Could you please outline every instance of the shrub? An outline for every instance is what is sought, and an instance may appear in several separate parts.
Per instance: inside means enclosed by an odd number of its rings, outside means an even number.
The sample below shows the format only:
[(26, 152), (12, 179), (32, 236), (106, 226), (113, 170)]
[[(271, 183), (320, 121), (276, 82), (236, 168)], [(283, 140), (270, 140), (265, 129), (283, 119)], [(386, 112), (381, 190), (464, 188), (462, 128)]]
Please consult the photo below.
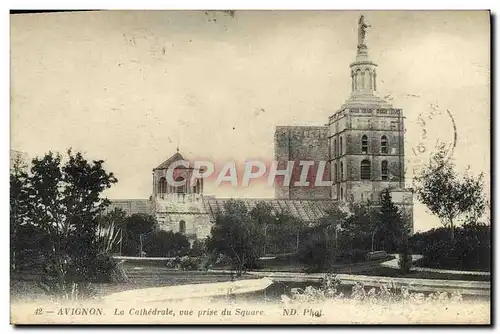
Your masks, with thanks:
[(96, 292), (91, 283), (91, 281), (81, 277), (78, 272), (80, 268), (76, 265), (69, 255), (62, 255), (58, 256), (53, 256), (46, 259), (43, 268), (41, 278), (38, 282), (38, 286), (40, 286), (47, 295), (64, 300), (74, 300), (82, 298), (87, 298), (94, 297)]
[(206, 271), (212, 268), (214, 261), (213, 257), (209, 255), (206, 255), (202, 257), (200, 261), (199, 268), (197, 269), (201, 270)]
[(200, 257), (207, 254), (207, 250), (205, 241), (201, 240), (195, 240), (192, 245), (190, 250), (189, 251), (189, 256), (196, 257)]
[(365, 260), (366, 250), (362, 249), (353, 249), (351, 253), (352, 255), (351, 260), (352, 258), (352, 262), (358, 262), (363, 261)]
[(176, 269), (180, 268), (181, 257), (176, 257), (174, 258), (167, 259), (166, 263), (165, 261), (165, 266), (168, 268)]
[(408, 248), (405, 249), (399, 253), (399, 257), (398, 264), (400, 269), (403, 274), (409, 273), (412, 266), (412, 256)]
[(92, 282), (101, 283), (124, 283), (127, 281), (127, 277), (123, 267), (120, 262), (106, 254), (98, 255), (94, 262), (96, 270), (96, 275)]
[(303, 243), (299, 249), (298, 260), (306, 266), (306, 270), (312, 272), (320, 272), (325, 270), (329, 268), (334, 261), (334, 254), (332, 254), (332, 250), (329, 246), (329, 243), (325, 239), (315, 240), (312, 238), (308, 238)]
[(196, 257), (192, 257), (184, 256), (180, 259), (180, 268), (183, 270), (197, 270), (200, 268), (201, 262), (201, 258)]
[(408, 239), (406, 235), (405, 235), (399, 247), (399, 257), (398, 264), (400, 269), (403, 274), (405, 274), (409, 273), (412, 266), (412, 254), (408, 244)]
[(121, 254), (125, 256), (138, 256), (139, 254), (140, 246), (139, 242), (133, 239), (128, 235), (122, 239), (121, 250)]
[(147, 256), (154, 257), (184, 256), (188, 253), (190, 246), (189, 242), (186, 236), (180, 233), (174, 233), (171, 231), (158, 231), (149, 236), (145, 241), (142, 249), (146, 252)]
[(491, 264), (490, 226), (479, 224), (469, 224), (455, 229), (455, 237), (453, 241), (448, 238), (448, 232), (446, 228), (435, 229), (422, 233), (417, 234), (411, 238), (411, 242), (416, 248), (420, 250), (423, 256), (422, 265), (431, 267), (464, 270), (490, 270)]
[(299, 246), (298, 261), (306, 266), (306, 271), (313, 272), (319, 272), (328, 270), (332, 266), (336, 259), (336, 252), (333, 231), (322, 226), (319, 225), (304, 229)]
[(335, 259), (336, 262), (351, 263), (359, 262), (365, 260), (365, 255), (366, 257), (367, 251), (363, 249), (354, 248), (356, 249), (351, 249), (343, 250), (339, 251)]

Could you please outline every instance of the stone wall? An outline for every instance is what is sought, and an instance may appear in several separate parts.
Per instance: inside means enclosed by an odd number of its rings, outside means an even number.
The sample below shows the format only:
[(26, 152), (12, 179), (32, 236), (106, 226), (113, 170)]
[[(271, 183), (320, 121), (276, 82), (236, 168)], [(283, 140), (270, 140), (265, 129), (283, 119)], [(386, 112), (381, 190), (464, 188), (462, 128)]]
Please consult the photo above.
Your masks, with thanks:
[(371, 181), (382, 181), (382, 161), (387, 161), (388, 165), (388, 180), (395, 182), (401, 181), (401, 176), (402, 172), (399, 166), (402, 165), (403, 157), (397, 156), (389, 156), (356, 155), (346, 157), (344, 164), (346, 178), (350, 180), (361, 180), (361, 163), (364, 159), (370, 161), (371, 171)]
[(212, 224), (210, 222), (210, 218), (208, 214), (170, 213), (157, 213), (157, 218), (160, 229), (166, 231), (181, 232), (180, 227), (181, 227), (180, 222), (184, 220), (185, 226), (185, 230), (184, 234), (190, 239), (201, 239), (205, 238), (210, 235), (210, 232)]
[[(329, 186), (315, 187), (315, 183), (318, 166), (320, 161), (329, 162), (328, 126), (278, 126), (275, 132), (275, 158), (278, 162), (279, 169), (285, 169), (287, 161), (295, 161), (295, 167), (292, 174), (292, 179), (289, 187), (278, 182), (275, 186), (275, 194), (276, 198), (302, 199), (326, 199), (331, 198), (331, 190)], [(295, 186), (294, 182), (299, 180), (302, 168), (298, 165), (300, 161), (314, 161), (315, 165), (310, 168), (307, 180), (310, 184), (309, 186)], [(325, 171), (322, 180), (326, 181), (330, 179), (330, 167), (328, 162), (325, 167)]]
[(155, 212), (171, 212), (194, 213), (204, 213), (205, 211), (202, 202), (202, 195), (192, 193), (188, 194), (180, 193), (170, 193), (163, 196), (158, 195), (155, 199)]
[(366, 201), (368, 198), (372, 201), (380, 201), (380, 196), (382, 191), (388, 188), (399, 188), (399, 182), (395, 182), (385, 181), (374, 182), (369, 180), (360, 180), (358, 181), (350, 181), (346, 183), (346, 199), (356, 201)]
[(396, 155), (400, 153), (400, 137), (397, 132), (381, 131), (352, 131), (346, 135), (346, 139), (347, 150), (348, 154), (362, 154), (362, 145), (361, 147), (362, 136), (365, 135), (368, 137), (368, 154), (385, 154), (381, 152), (381, 138), (384, 134), (388, 140), (388, 151), (387, 155)]
[(203, 203), (202, 195), (193, 193), (185, 194), (170, 193), (163, 196), (157, 195), (155, 201), (155, 215), (161, 230), (177, 232), (180, 232), (180, 222), (185, 221), (185, 230), (184, 234), (190, 239), (198, 239), (207, 237), (210, 233), (211, 225), (209, 217)]

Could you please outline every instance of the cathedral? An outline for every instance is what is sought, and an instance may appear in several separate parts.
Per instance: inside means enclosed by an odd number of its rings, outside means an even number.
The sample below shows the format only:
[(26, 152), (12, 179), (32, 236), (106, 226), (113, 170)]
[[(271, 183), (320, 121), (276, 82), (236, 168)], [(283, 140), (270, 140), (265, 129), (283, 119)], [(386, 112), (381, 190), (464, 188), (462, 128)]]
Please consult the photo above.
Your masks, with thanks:
[[(349, 66), (351, 81), (351, 94), (343, 105), (327, 119), (326, 124), (315, 126), (277, 126), (274, 139), (275, 159), (281, 166), (289, 161), (327, 161), (326, 175), (332, 186), (317, 186), (307, 187), (290, 184), (275, 185), (275, 199), (241, 199), (249, 208), (261, 201), (267, 202), (277, 211), (285, 211), (307, 222), (312, 222), (323, 215), (332, 206), (349, 202), (370, 202), (375, 206), (379, 203), (382, 191), (389, 189), (393, 201), (410, 219), (413, 231), (413, 191), (405, 187), (404, 162), (404, 118), (402, 110), (394, 107), (377, 94), (377, 64), (370, 59), (366, 39), (367, 26), (362, 15), (358, 22), (358, 40), (355, 59)], [(226, 199), (220, 199), (203, 195), (203, 178), (191, 185), (191, 176), (194, 169), (180, 167), (175, 180), (187, 180), (186, 185), (179, 187), (170, 186), (166, 180), (166, 171), (173, 162), (185, 159), (178, 152), (153, 170), (152, 193), (150, 200), (114, 200), (108, 210), (120, 207), (129, 214), (138, 213), (149, 213), (155, 216), (161, 229), (183, 233), (191, 240), (204, 238), (210, 234), (211, 225), (217, 212), (222, 212)]]
[(350, 201), (361, 202), (367, 200), (378, 201), (381, 191), (387, 188), (400, 192), (401, 201), (411, 203), (412, 194), (411, 190), (405, 190), (404, 171), (404, 119), (403, 112), (382, 99), (377, 93), (377, 64), (370, 59), (365, 41), (366, 24), (362, 15), (359, 22), (359, 33), (356, 58), (350, 65), (351, 87), (351, 95), (343, 105), (332, 115), (324, 126), (277, 126), (275, 134), (275, 154), (278, 161), (296, 161), (301, 160), (328, 161), (330, 178), (333, 183), (332, 188), (310, 188), (285, 186), (276, 188), (276, 197), (293, 199), (304, 198), (331, 199), (339, 201)]

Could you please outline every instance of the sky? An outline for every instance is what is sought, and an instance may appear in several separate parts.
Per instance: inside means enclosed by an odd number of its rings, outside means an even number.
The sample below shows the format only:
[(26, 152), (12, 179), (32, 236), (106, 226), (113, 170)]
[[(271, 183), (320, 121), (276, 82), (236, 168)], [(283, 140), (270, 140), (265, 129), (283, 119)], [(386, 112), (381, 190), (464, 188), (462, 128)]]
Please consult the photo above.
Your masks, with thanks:
[[(427, 162), (437, 140), (452, 144), (455, 133), (457, 137), (453, 158), (458, 170), (486, 174), (486, 191), (489, 195), (490, 161), (490, 32), (489, 13), (485, 11), (416, 11), (412, 12), (396, 11), (235, 11), (234, 16), (220, 12), (189, 11), (107, 11), (43, 14), (11, 15), (11, 148), (25, 152), (32, 157), (51, 151), (63, 152), (69, 147), (82, 152), (90, 159), (105, 159), (105, 169), (114, 173), (119, 182), (105, 193), (111, 199), (148, 198), (152, 191), (152, 169), (175, 153), (177, 145), (183, 157), (190, 159), (205, 158), (220, 164), (232, 160), (259, 159), (270, 161), (274, 156), (274, 128), (280, 125), (322, 125), (349, 97), (351, 86), (349, 64), (355, 60), (358, 16), (363, 13), (370, 27), (366, 36), (370, 58), (378, 64), (377, 75), (379, 94), (405, 113), (407, 132), (405, 138), (407, 187), (411, 186), (413, 170)], [(243, 188), (216, 188), (206, 184), (205, 193), (222, 197), (274, 197), (274, 189), (260, 183)], [(439, 225), (439, 221), (418, 202), (415, 206), (415, 230), (425, 230)], [(430, 114), (435, 104), (439, 113)]]

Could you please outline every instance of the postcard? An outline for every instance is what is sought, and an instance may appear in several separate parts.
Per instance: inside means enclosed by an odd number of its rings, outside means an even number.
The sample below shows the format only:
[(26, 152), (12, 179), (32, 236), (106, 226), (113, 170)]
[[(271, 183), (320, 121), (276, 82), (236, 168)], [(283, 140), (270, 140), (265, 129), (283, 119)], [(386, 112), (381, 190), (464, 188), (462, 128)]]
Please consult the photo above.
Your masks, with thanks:
[(487, 11), (396, 11), (190, 10), (108, 11), (104, 10), (11, 14), (10, 288), (12, 325), (39, 324), (344, 324), (491, 324), (491, 288), (490, 89), (491, 13)]

